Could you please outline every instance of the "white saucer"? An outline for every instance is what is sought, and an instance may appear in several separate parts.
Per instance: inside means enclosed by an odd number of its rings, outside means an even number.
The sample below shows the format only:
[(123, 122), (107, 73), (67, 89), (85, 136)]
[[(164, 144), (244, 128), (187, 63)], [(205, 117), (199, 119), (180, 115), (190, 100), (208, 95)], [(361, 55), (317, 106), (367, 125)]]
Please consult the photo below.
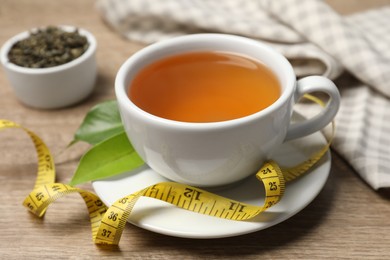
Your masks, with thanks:
[[(248, 221), (231, 221), (195, 213), (175, 207), (165, 202), (145, 197), (141, 197), (135, 206), (130, 216), (129, 222), (144, 229), (159, 233), (178, 237), (195, 238), (217, 238), (234, 236), (253, 232), (267, 228), (279, 223), (291, 217), (307, 206), (318, 194), (324, 185), (328, 177), (331, 165), (329, 150), (324, 157), (304, 176), (286, 185), (285, 195), (279, 203), (265, 212)], [(93, 182), (92, 184), (98, 196), (103, 200), (106, 205), (111, 205), (114, 201), (150, 185), (167, 180), (146, 166), (139, 169), (107, 179)], [(306, 137), (285, 143), (272, 158), (282, 166), (293, 166), (304, 160), (312, 153), (318, 150), (327, 143), (322, 133), (316, 133)], [(254, 176), (223, 190), (212, 191), (220, 195), (251, 204), (262, 205), (264, 196), (264, 187)]]

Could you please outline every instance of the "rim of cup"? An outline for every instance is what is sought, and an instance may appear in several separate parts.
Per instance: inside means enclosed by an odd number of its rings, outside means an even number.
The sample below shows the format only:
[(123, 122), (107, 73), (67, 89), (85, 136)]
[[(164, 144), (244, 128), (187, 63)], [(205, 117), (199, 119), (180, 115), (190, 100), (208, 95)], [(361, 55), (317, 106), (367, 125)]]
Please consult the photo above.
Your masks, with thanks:
[[(140, 50), (126, 60), (120, 68), (116, 76), (115, 83), (115, 90), (118, 101), (128, 108), (138, 113), (149, 120), (167, 127), (173, 127), (193, 129), (207, 129), (233, 126), (248, 123), (257, 118), (265, 116), (278, 108), (287, 102), (295, 88), (296, 81), (295, 74), (291, 65), (285, 57), (271, 47), (255, 40), (240, 36), (223, 34), (206, 33), (195, 34), (180, 36), (154, 43)], [(264, 52), (270, 53), (277, 61), (279, 65), (284, 67), (286, 75), (283, 80), (287, 82), (282, 82), (279, 76), (272, 68), (271, 70), (278, 78), (281, 88), (281, 94), (277, 100), (269, 106), (255, 113), (239, 118), (229, 120), (212, 122), (190, 122), (178, 121), (159, 117), (143, 110), (133, 103), (128, 96), (127, 92), (130, 82), (127, 81), (129, 69), (147, 57), (151, 57), (156, 53), (162, 52), (166, 48), (171, 48), (176, 45), (179, 50), (172, 54), (164, 55), (162, 57), (178, 54), (192, 51), (182, 47), (183, 44), (189, 44), (195, 40), (200, 41), (215, 39), (221, 40), (227, 40), (238, 43), (240, 42), (259, 49)], [(145, 66), (141, 67), (138, 71), (157, 60), (159, 58), (152, 58)], [(202, 51), (194, 49), (193, 51)], [(269, 68), (268, 64), (265, 65)]]

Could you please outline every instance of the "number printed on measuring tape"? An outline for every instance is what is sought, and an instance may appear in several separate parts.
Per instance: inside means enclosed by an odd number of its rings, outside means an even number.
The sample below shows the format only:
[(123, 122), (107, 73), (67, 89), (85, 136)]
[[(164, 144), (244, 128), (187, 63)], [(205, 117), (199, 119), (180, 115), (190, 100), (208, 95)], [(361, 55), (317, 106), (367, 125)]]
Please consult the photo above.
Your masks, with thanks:
[(6, 120), (0, 120), (0, 129), (13, 128), (20, 128), (26, 132), (30, 137), (35, 147), (37, 153), (38, 159), (38, 170), (34, 188), (36, 188), (42, 185), (53, 183), (55, 180), (55, 168), (54, 161), (50, 152), (48, 148), (44, 142), (34, 133), (26, 128), (12, 121)]
[[(163, 182), (152, 185), (118, 200), (108, 207), (92, 192), (61, 183), (55, 183), (55, 169), (53, 157), (44, 142), (34, 133), (28, 129), (12, 121), (0, 119), (0, 129), (13, 128), (20, 128), (28, 134), (33, 142), (38, 156), (38, 170), (34, 188), (24, 200), (23, 205), (35, 215), (42, 217), (51, 203), (64, 196), (71, 193), (79, 193), (87, 206), (91, 224), (93, 241), (97, 244), (117, 245), (133, 208), (139, 198), (143, 196), (152, 198), (167, 202), (180, 208), (200, 214), (231, 220), (242, 221), (250, 219), (278, 203), (281, 199), (285, 190), (285, 182), (293, 180), (303, 174), (317, 162), (326, 152), (329, 148), (330, 142), (306, 161), (294, 167), (282, 170), (275, 161), (267, 161), (256, 174), (257, 179), (262, 183), (265, 191), (265, 196), (262, 206), (252, 205), (223, 197), (195, 187), (173, 182)], [(321, 103), (313, 96), (314, 102)]]

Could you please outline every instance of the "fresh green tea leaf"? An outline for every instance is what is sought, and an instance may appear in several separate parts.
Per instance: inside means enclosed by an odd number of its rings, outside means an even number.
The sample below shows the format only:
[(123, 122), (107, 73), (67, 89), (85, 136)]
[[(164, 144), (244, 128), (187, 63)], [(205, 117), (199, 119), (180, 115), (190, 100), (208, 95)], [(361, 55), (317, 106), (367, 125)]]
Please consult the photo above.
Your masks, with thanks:
[(116, 101), (106, 101), (95, 106), (88, 112), (81, 125), (75, 134), (74, 139), (69, 145), (71, 145), (79, 141), (83, 141), (93, 145), (97, 144), (115, 135), (124, 131)]
[(81, 159), (77, 169), (70, 183), (72, 185), (76, 185), (85, 182), (104, 178), (112, 176), (135, 169), (143, 164), (143, 161), (136, 152), (127, 138), (126, 134), (122, 132), (92, 147)]

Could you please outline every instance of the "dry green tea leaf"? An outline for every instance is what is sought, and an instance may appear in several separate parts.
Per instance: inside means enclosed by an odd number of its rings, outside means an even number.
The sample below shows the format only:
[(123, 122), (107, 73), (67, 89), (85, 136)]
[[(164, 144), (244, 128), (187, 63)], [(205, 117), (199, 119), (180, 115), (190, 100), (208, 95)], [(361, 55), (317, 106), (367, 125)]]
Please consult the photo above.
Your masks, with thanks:
[(39, 29), (30, 33), (30, 36), (17, 42), (12, 46), (8, 54), (9, 61), (19, 66), (31, 68), (46, 68), (61, 65), (69, 62), (79, 57), (88, 49), (89, 45), (87, 38), (84, 36), (79, 34), (78, 29), (71, 31), (66, 31), (58, 27), (52, 26), (48, 26), (47, 28)]

